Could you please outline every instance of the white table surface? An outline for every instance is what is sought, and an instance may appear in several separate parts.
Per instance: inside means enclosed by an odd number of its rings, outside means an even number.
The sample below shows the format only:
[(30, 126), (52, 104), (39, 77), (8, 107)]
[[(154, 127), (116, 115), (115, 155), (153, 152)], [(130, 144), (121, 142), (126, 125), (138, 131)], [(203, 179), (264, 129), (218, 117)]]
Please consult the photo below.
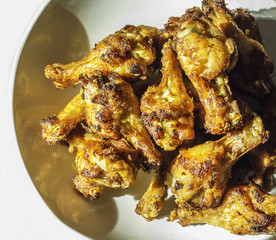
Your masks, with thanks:
[[(13, 124), (12, 105), (12, 97), (14, 76), (14, 72), (16, 68), (17, 58), (30, 29), (32, 21), (37, 17), (38, 11), (44, 7), (47, 1), (43, 0), (12, 0), (6, 1), (2, 0), (1, 4), (0, 25), (1, 32), (0, 49), (0, 68), (1, 72), (0, 103), (1, 108), (0, 161), (0, 239), (18, 239), (22, 240), (26, 239), (30, 240), (35, 239), (86, 239), (86, 238), (65, 225), (51, 212), (38, 193), (27, 173), (18, 148)], [(260, 1), (260, 4), (264, 2), (269, 5), (275, 5), (275, 1), (270, 0)], [(238, 3), (247, 5), (249, 1), (242, 1)]]

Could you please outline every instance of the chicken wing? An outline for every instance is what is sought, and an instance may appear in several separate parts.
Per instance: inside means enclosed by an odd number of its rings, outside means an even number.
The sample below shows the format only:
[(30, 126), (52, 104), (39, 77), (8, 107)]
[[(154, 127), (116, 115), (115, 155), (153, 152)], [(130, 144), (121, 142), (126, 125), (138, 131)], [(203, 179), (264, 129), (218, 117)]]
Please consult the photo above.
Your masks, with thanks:
[(159, 166), (162, 157), (155, 147), (146, 129), (140, 119), (140, 105), (139, 101), (135, 95), (130, 84), (124, 81), (122, 77), (115, 73), (111, 73), (107, 77), (82, 76), (83, 93), (85, 104), (85, 115), (86, 121), (91, 130), (98, 135), (104, 138), (111, 139), (119, 139), (124, 136), (135, 148), (141, 150), (146, 160), (142, 163), (145, 169), (150, 170)]
[(262, 99), (260, 99), (260, 104), (262, 111), (262, 118), (264, 123), (266, 127), (270, 133), (270, 138), (265, 144), (258, 147), (249, 152), (248, 156), (253, 169), (256, 174), (254, 181), (255, 181), (266, 190), (270, 190), (275, 182), (275, 177), (272, 176), (275, 172), (276, 162), (276, 112), (274, 107), (271, 107), (275, 104), (276, 98), (276, 94), (275, 89), (273, 92)]
[(194, 108), (192, 100), (187, 93), (182, 77), (182, 70), (170, 45), (171, 40), (164, 44), (162, 52), (163, 56), (161, 60), (163, 66), (161, 70), (162, 74), (161, 82), (157, 87), (153, 86), (149, 86), (147, 90), (141, 98), (141, 111), (142, 113), (141, 118), (143, 123), (155, 141), (157, 145), (168, 151), (172, 151), (185, 140), (193, 139), (195, 134), (193, 129), (194, 123), (194, 119), (193, 112)]
[(255, 40), (262, 44), (261, 34), (260, 33), (258, 25), (255, 18), (254, 18), (248, 10), (238, 8), (238, 9), (231, 10), (229, 13), (232, 17), (234, 21), (237, 25), (244, 33), (247, 37)]
[(82, 98), (82, 89), (79, 94), (73, 98), (59, 114), (42, 119), (40, 122), (42, 129), (42, 136), (44, 140), (50, 144), (53, 144), (60, 140), (64, 139), (69, 132), (74, 128), (76, 127), (79, 122), (83, 121), (85, 117), (84, 112), (85, 103), (84, 102)]
[(156, 58), (156, 48), (158, 44), (160, 32), (157, 28), (140, 25), (136, 27), (131, 25), (128, 25), (120, 30), (110, 35), (101, 41), (82, 59), (76, 62), (70, 63), (65, 65), (58, 63), (46, 66), (45, 71), (46, 77), (52, 80), (56, 88), (62, 89), (70, 85), (79, 83), (79, 76), (94, 72), (98, 70), (104, 72), (106, 75), (112, 72), (115, 72), (128, 79), (146, 79), (152, 74), (153, 70), (152, 65)]
[(147, 190), (143, 195), (136, 206), (135, 212), (140, 215), (144, 217), (147, 221), (151, 221), (155, 219), (159, 214), (159, 213), (163, 206), (163, 204), (167, 195), (167, 188), (165, 184), (164, 183), (164, 172), (160, 171), (155, 172), (152, 178), (149, 186)]
[(236, 62), (236, 46), (232, 39), (226, 37), (205, 17), (200, 9), (196, 7), (188, 10), (186, 14), (181, 17), (182, 22), (176, 30), (173, 40), (173, 45), (181, 65), (187, 76), (188, 76), (197, 92), (201, 102), (205, 110), (205, 127), (211, 134), (222, 134), (238, 128), (242, 125), (242, 118), (237, 103), (233, 98), (228, 82), (226, 71), (230, 71), (234, 66)]
[(272, 77), (274, 73), (274, 67), (271, 59), (268, 55), (263, 46), (259, 42), (248, 37), (237, 25), (229, 13), (229, 11), (226, 7), (224, 0), (203, 0), (203, 11), (213, 23), (215, 25), (228, 37), (232, 38), (237, 45), (238, 53), (238, 60), (237, 65), (233, 72), (231, 79), (232, 79), (234, 84), (244, 91), (248, 93), (253, 94), (256, 96), (261, 96), (269, 93), (271, 88), (272, 82)]
[(276, 212), (275, 208), (276, 204), (276, 196), (269, 195), (263, 192), (255, 185), (239, 185), (234, 187), (233, 187), (226, 192), (221, 203), (218, 207), (206, 209), (198, 209), (178, 208), (171, 212), (170, 217), (171, 220), (179, 219), (179, 223), (184, 226), (195, 224), (200, 224), (205, 223), (226, 229), (232, 233), (240, 235), (251, 234), (271, 234), (275, 233), (276, 225)]
[(132, 185), (136, 178), (141, 159), (140, 152), (129, 145), (127, 141), (123, 138), (117, 141), (115, 140), (105, 140), (91, 133), (80, 132), (78, 128), (72, 132), (66, 137), (69, 144), (69, 151), (72, 152), (77, 151), (75, 163), (78, 173), (73, 180), (78, 190), (85, 196), (95, 200), (99, 198), (105, 188), (119, 188), (126, 189)]
[(176, 202), (179, 207), (213, 207), (218, 205), (226, 187), (231, 174), (231, 169), (235, 162), (244, 154), (267, 140), (268, 136), (268, 132), (265, 131), (260, 117), (252, 114), (246, 121), (242, 129), (240, 130), (233, 131), (220, 139), (216, 141), (208, 141), (202, 144), (187, 149), (183, 148), (180, 149), (179, 153), (172, 163), (167, 173), (165, 184), (170, 188), (172, 193), (176, 195)]

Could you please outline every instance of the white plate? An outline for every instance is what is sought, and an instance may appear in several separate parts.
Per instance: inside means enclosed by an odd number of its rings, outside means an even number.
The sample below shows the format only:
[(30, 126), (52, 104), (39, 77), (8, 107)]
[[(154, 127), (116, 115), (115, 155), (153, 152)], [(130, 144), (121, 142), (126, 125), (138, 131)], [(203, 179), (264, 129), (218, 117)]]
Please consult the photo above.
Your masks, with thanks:
[[(267, 239), (268, 236), (236, 236), (223, 229), (205, 225), (198, 226), (182, 227), (176, 222), (168, 222), (166, 207), (161, 213), (161, 217), (154, 221), (148, 222), (134, 212), (136, 204), (146, 189), (149, 182), (149, 176), (141, 172), (135, 184), (127, 190), (107, 190), (98, 201), (92, 202), (79, 195), (75, 190), (71, 178), (75, 175), (74, 162), (74, 155), (68, 153), (67, 147), (62, 145), (49, 146), (42, 140), (39, 120), (46, 116), (52, 115), (60, 111), (69, 100), (77, 93), (79, 87), (70, 87), (62, 91), (56, 90), (51, 82), (44, 77), (44, 67), (48, 64), (59, 62), (66, 63), (80, 59), (93, 47), (95, 43), (127, 24), (143, 24), (162, 28), (170, 16), (181, 16), (186, 9), (195, 5), (200, 6), (201, 1), (165, 0), (118, 0), (114, 1), (104, 0), (76, 0), (70, 1), (61, 0), (50, 2), (41, 13), (30, 32), (22, 50), (15, 77), (14, 92), (14, 118), (17, 136), (22, 157), (30, 177), (41, 196), (54, 214), (63, 222), (81, 234), (74, 233), (74, 239), (86, 236), (97, 239), (177, 239), (194, 240), (205, 239), (244, 240)], [(274, 39), (271, 34), (276, 25), (276, 19), (269, 18), (260, 20), (261, 31), (265, 45), (274, 62), (276, 57)], [(254, 10), (275, 5), (273, 1), (268, 1), (266, 6), (258, 1), (244, 1), (242, 7), (247, 7)], [(241, 7), (236, 0), (229, 2), (229, 8)], [(274, 10), (258, 12), (261, 16), (265, 16), (269, 13), (275, 14)], [(64, 227), (63, 231), (72, 231)], [(45, 226), (50, 231), (52, 230)]]

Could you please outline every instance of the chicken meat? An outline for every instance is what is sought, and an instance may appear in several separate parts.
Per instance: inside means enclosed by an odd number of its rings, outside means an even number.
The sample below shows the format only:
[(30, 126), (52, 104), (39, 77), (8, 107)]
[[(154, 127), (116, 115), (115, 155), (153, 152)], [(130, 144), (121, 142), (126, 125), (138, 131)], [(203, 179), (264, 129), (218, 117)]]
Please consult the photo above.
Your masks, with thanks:
[(260, 117), (253, 113), (246, 117), (243, 129), (233, 131), (216, 141), (208, 141), (190, 148), (180, 148), (179, 153), (169, 167), (166, 178), (165, 183), (176, 197), (176, 203), (181, 208), (189, 206), (190, 207), (198, 207), (207, 208), (217, 206), (227, 186), (227, 184), (231, 176), (231, 169), (241, 156), (262, 143), (266, 142), (268, 137), (268, 132), (264, 130), (264, 126)]
[(160, 32), (157, 28), (141, 25), (138, 26), (128, 25), (120, 30), (110, 35), (98, 43), (96, 45), (84, 58), (78, 61), (67, 64), (56, 63), (45, 67), (45, 73), (46, 77), (52, 80), (57, 89), (62, 89), (70, 85), (79, 83), (79, 76), (81, 75), (93, 73), (95, 71), (102, 71), (107, 75), (112, 72), (115, 72), (128, 79), (140, 79), (145, 80), (154, 72), (153, 64), (156, 59), (156, 55)]
[(187, 94), (182, 75), (182, 70), (174, 52), (170, 45), (171, 41), (165, 42), (162, 52), (163, 56), (161, 60), (162, 66), (161, 70), (162, 74), (161, 82), (157, 87), (153, 86), (149, 86), (147, 90), (143, 95), (141, 99), (141, 110), (142, 114), (141, 117), (142, 121), (158, 146), (162, 147), (164, 150), (169, 151), (175, 150), (185, 140), (193, 139), (195, 135), (193, 130), (194, 122), (194, 117), (193, 113), (194, 107), (193, 102), (189, 95)]
[(226, 37), (212, 22), (208, 20), (199, 8), (195, 7), (186, 11), (186, 14), (179, 18), (171, 18), (165, 29), (168, 33), (163, 33), (163, 38), (173, 36), (173, 46), (176, 52), (181, 65), (186, 74), (191, 81), (205, 110), (205, 127), (211, 134), (223, 134), (238, 128), (242, 125), (242, 119), (237, 102), (233, 98), (231, 90), (228, 83), (228, 78), (227, 73), (236, 65), (237, 54), (235, 42), (231, 39)]
[(224, 0), (204, 0), (202, 4), (203, 10), (205, 14), (219, 30), (227, 36), (235, 41), (238, 51), (238, 60), (237, 65), (231, 74), (231, 78), (236, 86), (243, 91), (258, 97), (268, 94), (271, 90), (272, 84), (272, 77), (274, 74), (274, 67), (272, 61), (262, 44), (255, 40), (249, 37), (240, 29), (231, 16), (231, 12), (226, 7)]
[(82, 76), (83, 96), (85, 103), (85, 119), (90, 129), (97, 135), (107, 139), (119, 139), (123, 137), (127, 139), (135, 148), (140, 150), (145, 158), (143, 162), (143, 167), (149, 171), (159, 166), (162, 159), (161, 155), (154, 145), (147, 130), (141, 122), (140, 115), (140, 104), (138, 98), (136, 97), (130, 84), (125, 81), (121, 76), (116, 73), (112, 73), (107, 76), (109, 77), (101, 76), (86, 75)]
[(177, 208), (172, 211), (170, 215), (170, 220), (175, 221), (173, 220), (179, 219), (179, 223), (184, 226), (206, 223), (215, 226), (224, 228), (234, 234), (242, 235), (249, 234), (253, 235), (260, 234), (274, 234), (276, 227), (276, 211), (275, 207), (276, 203), (276, 196), (267, 194), (260, 190), (258, 186), (250, 184), (248, 185), (241, 185), (235, 186), (226, 191), (220, 204), (220, 205), (214, 208), (205, 209), (199, 208), (195, 209), (183, 208)]
[(76, 150), (76, 155), (75, 162), (78, 173), (73, 179), (76, 187), (83, 195), (94, 200), (98, 199), (101, 195), (105, 188), (120, 188), (125, 189), (131, 186), (135, 180), (140, 166), (141, 156), (140, 151), (134, 149), (123, 137), (119, 140), (105, 140), (91, 133), (88, 133), (79, 129), (81, 128), (76, 128), (65, 138), (69, 144), (69, 150), (72, 154)]
[(75, 96), (65, 107), (61, 112), (56, 115), (50, 116), (43, 119), (40, 122), (42, 129), (42, 136), (45, 141), (50, 144), (53, 144), (65, 138), (69, 133), (73, 129), (77, 126), (77, 124), (85, 119), (84, 111), (85, 107), (85, 103), (82, 98), (82, 89), (80, 93)]

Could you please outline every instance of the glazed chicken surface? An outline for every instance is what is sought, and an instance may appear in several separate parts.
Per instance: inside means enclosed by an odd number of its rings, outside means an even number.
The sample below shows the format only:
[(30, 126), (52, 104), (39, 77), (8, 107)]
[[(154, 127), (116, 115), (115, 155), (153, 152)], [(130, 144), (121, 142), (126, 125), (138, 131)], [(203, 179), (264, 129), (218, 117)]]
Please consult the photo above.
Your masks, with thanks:
[(152, 65), (156, 58), (156, 48), (158, 44), (160, 31), (156, 28), (142, 25), (136, 26), (128, 25), (113, 34), (110, 35), (98, 43), (96, 45), (84, 58), (78, 61), (67, 64), (56, 63), (45, 67), (45, 73), (46, 77), (52, 80), (57, 89), (61, 89), (80, 82), (79, 75), (90, 74), (96, 71), (102, 71), (107, 75), (110, 73), (115, 72), (128, 79), (128, 80), (139, 79), (146, 79), (153, 73), (153, 67)]
[[(93, 200), (99, 199), (107, 188), (126, 189), (133, 185), (140, 170), (149, 175), (150, 182), (141, 195), (135, 209), (137, 214), (149, 221), (166, 216), (172, 221), (177, 220), (183, 226), (205, 223), (223, 228), (234, 234), (274, 234), (276, 230), (276, 197), (269, 193), (275, 183), (276, 156), (275, 131), (276, 112), (274, 108), (276, 88), (271, 81), (274, 69), (271, 59), (266, 53), (255, 18), (246, 10), (240, 9), (228, 10), (223, 0), (202, 0), (202, 8), (194, 7), (183, 11), (184, 15), (170, 17), (163, 29), (142, 25), (128, 25), (100, 41), (83, 59), (67, 64), (57, 63), (45, 66), (45, 76), (54, 83), (56, 89), (63, 89), (71, 85), (80, 84), (80, 92), (57, 114), (43, 118), (40, 122), (42, 129), (42, 137), (48, 144), (67, 143), (69, 147), (69, 152), (75, 154), (76, 174), (73, 178), (73, 184), (80, 193)], [(167, 201), (173, 205), (168, 207)]]
[(275, 232), (276, 222), (276, 211), (275, 207), (276, 203), (276, 196), (270, 195), (263, 192), (255, 185), (238, 185), (226, 191), (221, 203), (218, 207), (206, 209), (198, 208), (199, 209), (178, 208), (172, 211), (170, 215), (171, 220), (179, 219), (179, 223), (184, 226), (187, 226), (193, 224), (199, 224), (206, 223), (215, 226), (221, 227), (228, 230), (232, 233), (240, 235), (251, 234), (272, 234)]
[(164, 150), (169, 151), (175, 150), (185, 140), (193, 139), (195, 134), (193, 129), (194, 123), (194, 119), (193, 112), (194, 108), (193, 101), (187, 93), (183, 80), (181, 67), (176, 58), (176, 55), (170, 45), (170, 40), (164, 44), (162, 52), (163, 56), (161, 60), (162, 66), (161, 70), (162, 74), (161, 82), (157, 87), (153, 86), (149, 86), (147, 90), (141, 98), (141, 110), (142, 114), (141, 117), (142, 121), (158, 146), (162, 147)]

